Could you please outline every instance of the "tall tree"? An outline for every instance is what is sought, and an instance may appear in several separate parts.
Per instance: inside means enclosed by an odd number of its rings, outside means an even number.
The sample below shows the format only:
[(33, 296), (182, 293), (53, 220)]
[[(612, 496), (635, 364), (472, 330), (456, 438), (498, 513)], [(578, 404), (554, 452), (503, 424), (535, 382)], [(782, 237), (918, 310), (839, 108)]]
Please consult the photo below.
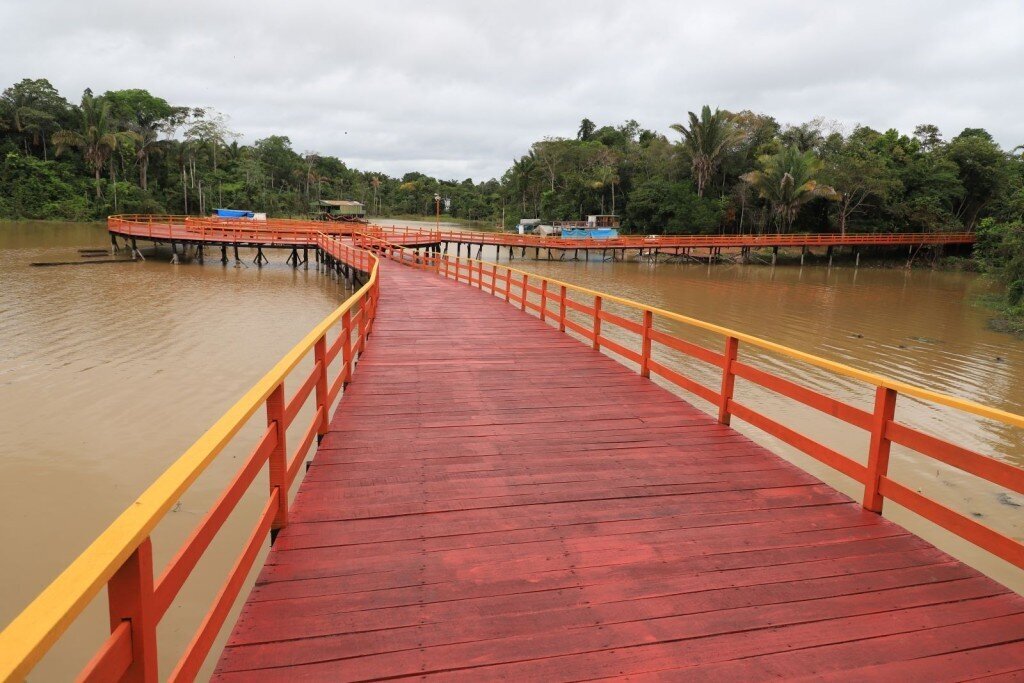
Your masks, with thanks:
[(53, 140), (58, 155), (68, 148), (80, 149), (86, 162), (94, 172), (96, 198), (101, 197), (101, 174), (105, 163), (123, 141), (137, 139), (137, 134), (127, 131), (119, 131), (113, 127), (110, 112), (110, 105), (86, 91), (81, 101), (79, 130), (65, 129), (53, 133)]
[(825, 156), (822, 172), (823, 180), (836, 190), (835, 198), (840, 232), (845, 235), (849, 221), (854, 215), (863, 213), (874, 205), (881, 205), (890, 200), (902, 187), (882, 157), (869, 143), (878, 134), (868, 129), (858, 129), (846, 140), (839, 134), (832, 135), (823, 144)]
[(699, 198), (703, 196), (704, 190), (728, 149), (742, 138), (742, 134), (734, 125), (728, 112), (716, 109), (712, 112), (708, 105), (703, 105), (699, 119), (694, 112), (688, 112), (690, 125), (672, 124), (671, 128), (683, 136), (682, 144), (684, 152), (690, 160)]
[(1010, 171), (1007, 157), (993, 139), (991, 135), (982, 129), (967, 128), (950, 141), (944, 151), (945, 156), (955, 164), (959, 170), (959, 177), (965, 191), (958, 208), (957, 214), (969, 230), (973, 230), (983, 209), (997, 197), (1010, 180)]
[(582, 119), (577, 132), (577, 139), (583, 141), (589, 141), (593, 136), (596, 129), (596, 124), (588, 118)]
[(750, 184), (771, 207), (782, 232), (789, 232), (801, 207), (815, 198), (835, 199), (838, 195), (832, 187), (818, 184), (815, 177), (823, 165), (812, 152), (802, 152), (794, 146), (784, 147), (778, 154), (762, 156), (759, 161), (761, 169), (744, 174), (741, 179)]
[(144, 190), (148, 190), (148, 169), (151, 156), (162, 152), (166, 142), (161, 139), (161, 135), (182, 124), (189, 108), (172, 106), (165, 99), (157, 97), (143, 89), (128, 89), (105, 92), (101, 99), (110, 105), (110, 115), (120, 127), (134, 132), (138, 137), (135, 148), (135, 159), (138, 166), (140, 187)]
[(4, 122), (6, 128), (15, 131), (21, 139), (24, 151), (27, 155), (31, 147), (42, 147), (43, 158), (47, 158), (47, 140), (51, 132), (69, 120), (73, 108), (46, 79), (26, 79), (4, 90), (0, 98), (0, 117)]

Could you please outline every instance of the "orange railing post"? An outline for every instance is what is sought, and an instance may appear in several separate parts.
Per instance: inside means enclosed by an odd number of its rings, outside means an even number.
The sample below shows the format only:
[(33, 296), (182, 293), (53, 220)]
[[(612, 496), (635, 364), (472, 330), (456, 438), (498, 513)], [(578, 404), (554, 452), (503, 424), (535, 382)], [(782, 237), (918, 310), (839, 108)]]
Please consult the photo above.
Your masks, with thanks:
[(540, 310), (540, 321), (546, 321), (547, 305), (547, 295), (548, 281), (546, 278), (541, 281)]
[(108, 593), (110, 628), (112, 633), (125, 621), (130, 621), (132, 661), (121, 680), (127, 682), (149, 682), (157, 680), (158, 670), (156, 628), (158, 619), (155, 608), (154, 593), (154, 572), (151, 540), (147, 537), (108, 581)]
[(567, 313), (566, 308), (567, 288), (564, 284), (560, 286), (559, 303), (559, 332), (565, 332), (566, 328), (566, 315)]
[(723, 369), (720, 396), (718, 410), (718, 423), (725, 425), (729, 425), (731, 421), (731, 416), (728, 405), (732, 398), (734, 390), (735, 376), (732, 366), (738, 355), (738, 339), (729, 335), (726, 340), (723, 363)]
[(344, 367), (343, 371), (344, 375), (343, 385), (347, 385), (350, 381), (352, 376), (352, 371), (353, 349), (351, 342), (351, 315), (350, 311), (345, 311), (342, 316), (342, 332), (343, 336), (342, 351), (342, 355)]
[(601, 332), (601, 323), (602, 297), (595, 295), (594, 303), (593, 339), (592, 347), (595, 351), (600, 349), (599, 339)]
[(527, 309), (528, 285), (528, 276), (526, 272), (521, 273), (522, 277), (521, 300), (521, 310), (524, 311)]
[(274, 389), (266, 401), (267, 426), (276, 428), (276, 444), (269, 456), (269, 486), (271, 495), (278, 489), (279, 503), (271, 529), (271, 543), (275, 540), (278, 531), (287, 525), (288, 517), (288, 487), (287, 483), (288, 471), (286, 437), (284, 384), (282, 380)]
[(314, 361), (319, 370), (319, 374), (315, 389), (315, 397), (317, 410), (322, 412), (320, 425), (317, 430), (317, 443), (319, 444), (329, 428), (329, 407), (327, 403), (329, 394), (328, 383), (327, 350), (326, 334), (317, 340), (314, 346)]
[(641, 355), (640, 372), (641, 376), (649, 378), (650, 374), (649, 364), (651, 355), (651, 332), (653, 324), (653, 314), (651, 310), (647, 309), (643, 314), (641, 348)]
[(879, 491), (881, 477), (887, 475), (891, 443), (886, 434), (887, 425), (894, 419), (897, 394), (895, 390), (880, 386), (876, 388), (874, 410), (872, 416), (869, 448), (863, 507), (874, 512), (882, 513), (883, 498)]

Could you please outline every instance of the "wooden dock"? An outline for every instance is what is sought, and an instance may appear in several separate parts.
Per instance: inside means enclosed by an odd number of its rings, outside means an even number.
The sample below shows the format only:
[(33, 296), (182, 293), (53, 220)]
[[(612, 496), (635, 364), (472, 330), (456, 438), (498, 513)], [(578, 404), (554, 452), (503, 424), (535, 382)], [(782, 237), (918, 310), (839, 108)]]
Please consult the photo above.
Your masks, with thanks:
[[(908, 399), (1023, 430), (1024, 416), (899, 381), (707, 322), (498, 263), (444, 253), (438, 232), (333, 226), (335, 235), (301, 223), (212, 225), (184, 217), (111, 217), (109, 228), (137, 253), (139, 240), (191, 246), (220, 246), (222, 260), (237, 247), (288, 248), (293, 267), (309, 267), (354, 284), (349, 298), (303, 337), (187, 449), (0, 633), (0, 682), (26, 680), (97, 599), (108, 602), (109, 636), (88, 640), (81, 681), (194, 681), (214, 659), (217, 681), (438, 679), (470, 681), (685, 680), (1024, 680), (1024, 599), (883, 517), (883, 505), (892, 503), (1023, 571), (1024, 542), (919, 491), (918, 481), (888, 467), (892, 443), (1012, 494), (1024, 494), (1024, 468), (970, 448), (958, 433), (929, 433), (903, 421), (896, 406)], [(188, 645), (160, 640), (160, 627), (242, 499), (256, 489), (266, 498), (241, 546)], [(229, 443), (250, 449), (230, 480), (168, 561), (155, 565), (152, 539), (160, 523)], [(860, 431), (865, 452), (838, 452), (771, 414), (748, 390), (754, 384)], [(734, 418), (811, 456), (864, 488), (855, 502), (730, 428)], [(873, 406), (848, 403), (787, 377), (761, 358), (766, 353), (856, 382), (875, 396)], [(252, 591), (245, 582), (269, 538), (273, 545)], [(714, 413), (703, 413), (662, 386), (707, 400)], [(214, 650), (219, 632), (233, 628), (224, 652)], [(233, 604), (246, 599), (236, 624), (228, 622)], [(695, 362), (712, 369), (711, 378), (690, 372)], [(266, 419), (258, 438), (243, 426)], [(692, 342), (694, 329), (719, 342)]]
[(217, 667), (215, 680), (373, 680), (433, 675), (445, 680), (555, 681), (622, 677), (721, 680), (789, 678), (952, 680), (994, 675), (1024, 677), (1024, 599), (844, 496), (646, 379), (540, 321), (476, 289), (385, 260), (373, 339), (304, 481)]

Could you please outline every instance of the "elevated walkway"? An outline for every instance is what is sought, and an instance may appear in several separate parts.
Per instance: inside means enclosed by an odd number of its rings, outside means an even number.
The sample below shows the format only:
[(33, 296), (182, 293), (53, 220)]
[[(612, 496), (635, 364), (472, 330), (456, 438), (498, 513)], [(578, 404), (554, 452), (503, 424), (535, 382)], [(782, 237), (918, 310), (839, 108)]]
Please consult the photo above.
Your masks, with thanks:
[(851, 500), (622, 365), (490, 295), (386, 260), (381, 267), (381, 294), (372, 341), (291, 508), (289, 525), (281, 531), (220, 660), (215, 680), (370, 680), (437, 675), (446, 680), (579, 680), (634, 675), (710, 680), (745, 680), (805, 676), (938, 679), (1024, 669), (1024, 600)]

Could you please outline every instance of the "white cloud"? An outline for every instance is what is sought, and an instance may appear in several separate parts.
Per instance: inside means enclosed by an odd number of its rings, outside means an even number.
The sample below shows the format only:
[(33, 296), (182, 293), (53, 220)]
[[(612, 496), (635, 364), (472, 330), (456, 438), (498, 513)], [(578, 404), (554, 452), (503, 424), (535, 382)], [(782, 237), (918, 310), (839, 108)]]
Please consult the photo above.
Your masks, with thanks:
[(290, 136), (296, 149), (337, 155), (353, 166), (399, 174), (413, 169), (444, 177), (480, 179), (500, 174), (532, 141), (548, 135), (572, 135), (584, 115), (602, 124), (634, 119), (661, 132), (704, 103), (773, 114), (782, 122), (800, 122), (816, 117), (910, 131), (916, 123), (932, 122), (950, 136), (967, 126), (986, 127), (1007, 148), (1024, 142), (1024, 120), (1018, 114), (1024, 99), (1024, 3), (1009, 0), (828, 3), (735, 1), (725, 4), (666, 2), (311, 2), (134, 1), (0, 0), (0, 14), (8, 23), (0, 50), (0, 83), (46, 76), (72, 101), (87, 86), (96, 91), (140, 86), (177, 104), (209, 105), (227, 114), (246, 142), (274, 133)]

